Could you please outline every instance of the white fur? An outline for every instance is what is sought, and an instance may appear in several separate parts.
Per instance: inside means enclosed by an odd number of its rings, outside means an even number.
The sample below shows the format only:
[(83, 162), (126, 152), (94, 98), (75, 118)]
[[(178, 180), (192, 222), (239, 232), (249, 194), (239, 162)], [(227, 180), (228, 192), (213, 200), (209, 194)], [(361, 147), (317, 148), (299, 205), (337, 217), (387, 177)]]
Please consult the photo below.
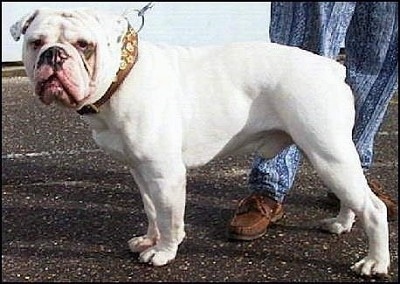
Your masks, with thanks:
[[(353, 266), (354, 271), (364, 275), (387, 274), (389, 265), (388, 230), (385, 205), (371, 191), (363, 174), (358, 155), (352, 140), (352, 131), (354, 120), (354, 103), (351, 89), (344, 83), (345, 73), (344, 67), (334, 61), (296, 48), (270, 43), (238, 43), (222, 46), (191, 48), (156, 45), (142, 41), (139, 37), (139, 58), (133, 69), (124, 82), (108, 103), (102, 106), (99, 114), (85, 116), (93, 129), (93, 136), (98, 145), (128, 165), (140, 190), (149, 224), (146, 235), (129, 240), (131, 251), (140, 252), (140, 260), (157, 266), (166, 264), (175, 258), (178, 246), (184, 238), (184, 216), (187, 169), (203, 165), (215, 158), (258, 150), (266, 157), (272, 157), (291, 143), (296, 143), (313, 165), (324, 182), (342, 201), (342, 207), (337, 218), (323, 221), (326, 229), (337, 234), (350, 231), (356, 214), (364, 226), (369, 242), (369, 251), (367, 256)], [(118, 62), (120, 55), (108, 53), (106, 45), (99, 39), (103, 62)]]

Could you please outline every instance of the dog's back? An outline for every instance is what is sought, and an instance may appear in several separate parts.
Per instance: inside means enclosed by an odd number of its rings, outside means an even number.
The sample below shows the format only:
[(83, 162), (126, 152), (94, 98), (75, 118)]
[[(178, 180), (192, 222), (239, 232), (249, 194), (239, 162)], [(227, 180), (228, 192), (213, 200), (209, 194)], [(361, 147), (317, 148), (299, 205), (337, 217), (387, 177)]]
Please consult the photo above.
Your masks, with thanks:
[[(188, 47), (157, 45), (142, 42), (141, 55), (138, 64), (139, 69), (142, 63), (147, 69), (151, 66), (152, 77), (157, 77), (163, 97), (151, 100), (152, 103), (165, 104), (178, 109), (171, 124), (175, 128), (181, 128), (183, 140), (183, 157), (188, 167), (202, 165), (214, 158), (238, 152), (250, 152), (264, 148), (264, 154), (272, 156), (283, 147), (293, 142), (292, 134), (296, 135), (299, 128), (310, 136), (314, 129), (330, 127), (332, 131), (337, 128), (345, 130), (352, 127), (351, 123), (354, 115), (352, 96), (350, 89), (344, 82), (345, 68), (335, 61), (295, 47), (289, 47), (273, 43), (247, 42), (229, 44), (224, 46)], [(146, 93), (142, 100), (148, 100), (152, 94)], [(340, 110), (341, 118), (331, 119)], [(149, 65), (150, 61), (158, 64)]]

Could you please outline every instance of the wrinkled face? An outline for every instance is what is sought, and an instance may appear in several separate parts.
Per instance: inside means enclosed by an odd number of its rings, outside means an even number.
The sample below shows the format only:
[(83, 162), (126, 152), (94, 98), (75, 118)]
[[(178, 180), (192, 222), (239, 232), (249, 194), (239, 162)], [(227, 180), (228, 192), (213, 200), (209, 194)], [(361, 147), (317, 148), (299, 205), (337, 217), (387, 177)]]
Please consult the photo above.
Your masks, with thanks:
[(121, 54), (121, 41), (127, 28), (127, 22), (123, 19), (93, 11), (86, 10), (68, 11), (46, 10), (38, 10), (20, 24), (21, 34), (25, 34), (23, 48), (23, 60), (27, 74), (34, 86), (35, 93), (43, 103), (48, 104), (56, 102), (70, 108), (78, 108), (84, 104), (93, 102), (102, 96), (114, 78), (119, 66)]

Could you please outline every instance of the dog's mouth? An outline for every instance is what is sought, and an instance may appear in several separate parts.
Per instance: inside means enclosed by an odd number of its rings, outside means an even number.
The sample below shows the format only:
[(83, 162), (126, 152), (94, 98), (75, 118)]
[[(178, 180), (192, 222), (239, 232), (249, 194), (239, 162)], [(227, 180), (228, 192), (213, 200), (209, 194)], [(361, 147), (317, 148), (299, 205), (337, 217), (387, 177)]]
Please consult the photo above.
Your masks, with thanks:
[(78, 103), (73, 95), (69, 90), (64, 84), (62, 80), (58, 77), (56, 73), (54, 73), (46, 79), (41, 81), (36, 84), (36, 93), (44, 104), (49, 105), (55, 101), (61, 102), (65, 106), (73, 108), (78, 106)]

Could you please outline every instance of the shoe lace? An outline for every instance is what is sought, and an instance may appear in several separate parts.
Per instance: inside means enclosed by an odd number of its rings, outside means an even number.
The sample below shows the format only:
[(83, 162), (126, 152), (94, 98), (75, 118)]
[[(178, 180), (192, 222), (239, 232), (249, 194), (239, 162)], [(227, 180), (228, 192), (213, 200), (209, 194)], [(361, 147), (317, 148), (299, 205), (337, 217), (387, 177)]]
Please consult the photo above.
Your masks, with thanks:
[(247, 213), (251, 211), (256, 211), (266, 216), (271, 214), (272, 210), (265, 201), (264, 198), (258, 195), (253, 194), (240, 201), (238, 207), (236, 211), (236, 214), (242, 214)]

